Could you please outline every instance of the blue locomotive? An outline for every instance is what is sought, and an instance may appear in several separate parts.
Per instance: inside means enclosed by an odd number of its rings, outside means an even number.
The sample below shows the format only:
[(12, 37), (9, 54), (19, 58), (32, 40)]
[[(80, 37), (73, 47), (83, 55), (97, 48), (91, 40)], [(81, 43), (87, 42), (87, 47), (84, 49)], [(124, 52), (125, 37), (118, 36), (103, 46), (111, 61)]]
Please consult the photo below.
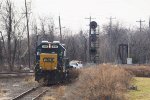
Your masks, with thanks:
[(42, 41), (42, 43), (41, 44), (37, 46), (36, 51), (36, 58), (35, 75), (35, 80), (39, 82), (44, 82), (44, 84), (56, 84), (56, 83), (64, 81), (67, 77), (68, 75), (69, 65), (69, 61), (67, 57), (66, 59), (66, 50), (63, 44), (62, 44), (58, 41), (50, 42), (46, 41)]

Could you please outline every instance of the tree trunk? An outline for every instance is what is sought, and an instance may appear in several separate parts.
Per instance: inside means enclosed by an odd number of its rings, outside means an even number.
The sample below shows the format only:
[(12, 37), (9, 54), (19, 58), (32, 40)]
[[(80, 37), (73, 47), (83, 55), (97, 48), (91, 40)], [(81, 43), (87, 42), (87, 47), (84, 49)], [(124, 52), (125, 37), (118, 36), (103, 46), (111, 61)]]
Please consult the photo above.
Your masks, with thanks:
[(2, 44), (0, 40), (0, 63), (1, 67), (0, 65), (0, 71), (2, 71), (3, 61), (2, 48)]
[(14, 68), (14, 64), (16, 56), (16, 51), (17, 43), (17, 39), (14, 39), (14, 49), (13, 54), (12, 65), (13, 69)]
[(9, 28), (7, 32), (8, 38), (7, 42), (8, 40), (8, 46), (7, 44), (8, 48), (8, 58), (9, 70), (12, 71), (13, 71), (13, 69), (11, 63), (12, 62), (11, 55), (11, 40), (12, 26), (12, 14), (11, 16), (12, 11), (11, 4), (9, 6), (9, 24), (8, 28)]

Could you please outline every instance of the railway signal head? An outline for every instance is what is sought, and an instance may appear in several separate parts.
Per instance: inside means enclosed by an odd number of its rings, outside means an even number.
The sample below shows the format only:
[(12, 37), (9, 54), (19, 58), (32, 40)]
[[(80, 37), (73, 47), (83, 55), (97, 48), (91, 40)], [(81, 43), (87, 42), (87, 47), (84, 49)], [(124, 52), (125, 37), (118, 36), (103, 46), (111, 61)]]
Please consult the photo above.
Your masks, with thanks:
[(96, 42), (97, 40), (97, 38), (95, 34), (93, 34), (89, 37), (91, 38), (91, 42)]
[(92, 21), (91, 23), (90, 21), (90, 26), (92, 29), (96, 29), (97, 25), (98, 24), (94, 21)]
[(91, 54), (96, 54), (97, 52), (96, 48), (91, 48), (90, 50)]

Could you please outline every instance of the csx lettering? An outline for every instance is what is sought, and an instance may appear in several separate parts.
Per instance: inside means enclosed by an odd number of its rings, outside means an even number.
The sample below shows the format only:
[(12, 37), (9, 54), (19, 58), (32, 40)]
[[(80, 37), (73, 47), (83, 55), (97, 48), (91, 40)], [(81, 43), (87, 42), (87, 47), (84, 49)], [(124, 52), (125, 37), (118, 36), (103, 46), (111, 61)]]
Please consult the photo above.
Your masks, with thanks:
[(43, 58), (43, 61), (46, 62), (54, 62), (54, 58)]

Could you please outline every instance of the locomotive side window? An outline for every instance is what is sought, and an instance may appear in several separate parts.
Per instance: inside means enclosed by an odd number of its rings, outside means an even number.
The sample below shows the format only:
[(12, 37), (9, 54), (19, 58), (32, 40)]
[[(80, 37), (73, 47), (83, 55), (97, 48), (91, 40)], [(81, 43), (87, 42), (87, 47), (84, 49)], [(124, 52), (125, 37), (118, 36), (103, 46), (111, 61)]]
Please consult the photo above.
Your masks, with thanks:
[(63, 56), (63, 52), (61, 51), (59, 55), (62, 57)]

